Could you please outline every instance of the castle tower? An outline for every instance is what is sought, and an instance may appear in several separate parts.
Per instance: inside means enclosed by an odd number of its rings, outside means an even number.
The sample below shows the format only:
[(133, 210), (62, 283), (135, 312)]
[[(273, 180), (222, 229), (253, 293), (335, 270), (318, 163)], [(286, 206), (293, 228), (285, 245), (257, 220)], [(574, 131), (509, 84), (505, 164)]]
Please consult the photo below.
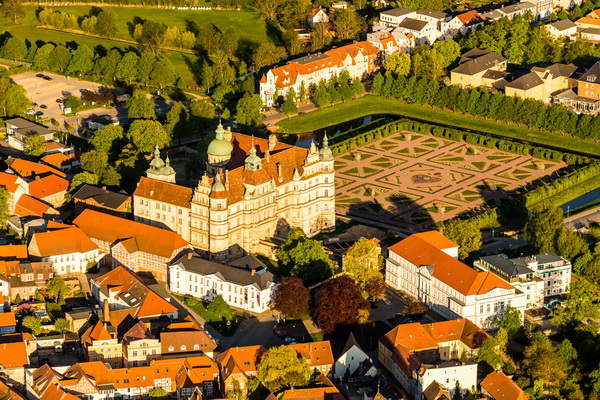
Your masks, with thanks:
[(168, 154), (166, 158), (166, 162), (162, 160), (160, 156), (160, 152), (157, 145), (155, 148), (153, 158), (150, 163), (150, 168), (145, 172), (148, 178), (154, 179), (171, 183), (176, 183), (176, 173), (174, 169), (170, 166), (170, 162)]
[(207, 150), (208, 158), (206, 169), (207, 174), (211, 177), (213, 177), (217, 174), (219, 169), (225, 167), (230, 160), (233, 149), (233, 144), (224, 137), (226, 132), (221, 123), (220, 122), (215, 132), (216, 134), (215, 138), (210, 143)]
[(262, 162), (261, 158), (257, 156), (256, 151), (254, 144), (254, 137), (252, 140), (252, 145), (249, 152), (249, 156), (245, 159), (245, 169), (251, 171), (255, 171), (261, 168), (262, 166)]

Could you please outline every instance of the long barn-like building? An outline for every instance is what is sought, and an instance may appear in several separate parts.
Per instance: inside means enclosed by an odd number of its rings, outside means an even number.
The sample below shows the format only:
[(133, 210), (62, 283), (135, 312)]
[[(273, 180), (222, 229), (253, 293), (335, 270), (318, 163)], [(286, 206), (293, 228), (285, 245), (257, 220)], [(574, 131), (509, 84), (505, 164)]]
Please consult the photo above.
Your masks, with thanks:
[(194, 247), (208, 253), (214, 260), (225, 261), (237, 258), (248, 253), (258, 253), (261, 249), (261, 241), (276, 236), (285, 238), (290, 228), (301, 227), (309, 236), (334, 227), (335, 222), (334, 199), (335, 194), (334, 177), (334, 158), (325, 138), (320, 150), (313, 144), (306, 149), (279, 142), (274, 134), (268, 140), (232, 132), (219, 125), (215, 139), (209, 144), (206, 172), (194, 190), (174, 183), (175, 172), (169, 165), (168, 157), (164, 162), (157, 151), (147, 173), (140, 181), (134, 195), (133, 204), (135, 221), (172, 230), (180, 235)]

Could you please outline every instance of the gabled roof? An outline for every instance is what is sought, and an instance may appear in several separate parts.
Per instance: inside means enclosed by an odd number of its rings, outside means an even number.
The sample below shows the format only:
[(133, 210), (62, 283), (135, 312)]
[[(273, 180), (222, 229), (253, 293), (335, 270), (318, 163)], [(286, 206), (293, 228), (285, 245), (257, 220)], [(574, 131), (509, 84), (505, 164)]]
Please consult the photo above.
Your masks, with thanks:
[(556, 21), (547, 25), (551, 26), (558, 31), (564, 31), (568, 29), (576, 28), (577, 26), (574, 22), (569, 19), (566, 19), (562, 20)]
[(175, 252), (181, 248), (190, 244), (174, 232), (103, 213), (88, 209), (86, 209), (72, 222), (78, 226), (90, 237), (111, 244), (127, 239), (136, 238), (138, 249), (143, 252), (160, 256), (169, 259), (176, 255)]
[[(587, 82), (596, 83), (600, 82), (600, 61), (597, 61), (593, 66), (586, 71), (579, 79), (579, 81), (583, 82)], [(600, 18), (599, 20), (596, 21), (600, 21)]]
[(58, 214), (58, 211), (53, 208), (47, 204), (40, 201), (26, 194), (23, 194), (15, 205), (15, 209), (14, 214), (20, 217), (42, 217), (47, 214)]
[(356, 347), (364, 353), (364, 351), (360, 346), (356, 340), (352, 332), (351, 332), (341, 353), (340, 352), (340, 357), (348, 352), (351, 348)]
[(218, 355), (218, 359), (223, 367), (227, 366), (227, 368), (223, 368), (222, 373), (223, 371), (225, 377), (229, 376), (232, 372), (232, 368), (239, 368), (240, 371), (246, 372), (255, 372), (257, 369), (257, 365), (258, 361), (264, 352), (266, 352), (266, 348), (262, 346), (255, 346), (233, 347)]
[(318, 342), (311, 342), (292, 345), (288, 345), (288, 347), (294, 350), (308, 361), (309, 366), (330, 365), (334, 364), (335, 361), (332, 353), (331, 346), (329, 341), (320, 341)]
[(5, 384), (4, 381), (0, 381), (0, 398), (3, 400), (27, 400), (27, 398), (23, 396), (11, 387)]
[(193, 189), (171, 183), (145, 177), (141, 177), (136, 189), (133, 195), (139, 197), (147, 198), (181, 207), (190, 208), (193, 195)]
[(41, 161), (54, 167), (58, 168), (72, 165), (72, 163), (79, 160), (79, 155), (75, 153), (65, 154), (61, 152), (56, 153), (48, 154), (41, 158)]
[(575, 21), (576, 24), (579, 24), (592, 25), (600, 27), (600, 19), (584, 17), (581, 18)]
[(426, 27), (429, 23), (430, 22), (415, 19), (411, 18), (405, 18), (398, 26), (402, 28), (408, 29), (410, 30), (419, 32)]
[(38, 163), (18, 158), (9, 157), (6, 162), (10, 170), (23, 178), (27, 178), (31, 179), (35, 176), (45, 176), (49, 174), (53, 174), (60, 177), (64, 177), (67, 175), (65, 173), (57, 169), (51, 167), (44, 164)]
[(70, 228), (44, 232), (40, 233), (35, 233), (32, 238), (29, 248), (29, 253), (41, 257), (53, 256), (77, 253), (86, 253), (92, 251), (97, 250), (98, 246), (88, 238), (84, 232), (79, 227), (70, 227)]
[(85, 184), (73, 195), (73, 199), (78, 200), (94, 200), (97, 204), (110, 209), (116, 210), (124, 204), (130, 197), (129, 195), (122, 193), (111, 191), (86, 184)]
[(486, 18), (481, 15), (475, 10), (471, 10), (471, 11), (466, 12), (459, 15), (457, 17), (461, 22), (463, 25), (468, 26), (484, 22), (486, 21)]
[(481, 387), (491, 395), (494, 400), (527, 400), (528, 398), (521, 389), (515, 382), (500, 371), (494, 371), (487, 376), (481, 383)]
[(122, 341), (124, 344), (128, 344), (129, 342), (137, 340), (150, 339), (155, 339), (155, 338), (150, 331), (146, 325), (142, 321), (138, 321), (135, 325), (128, 330), (123, 336)]
[(445, 18), (449, 15), (445, 13), (440, 11), (423, 9), (419, 9), (415, 12), (418, 14), (441, 20), (445, 19)]
[(521, 90), (529, 90), (533, 88), (545, 84), (542, 80), (537, 74), (533, 72), (528, 72), (530, 73), (525, 74), (506, 85), (506, 88), (511, 88)]
[[(202, 328), (197, 325), (193, 320), (189, 319), (181, 323), (174, 323), (168, 326), (160, 333), (160, 338), (162, 350), (162, 354), (170, 354), (196, 352), (211, 352), (219, 346), (210, 335)], [(173, 350), (170, 350), (171, 346)]]
[(0, 313), (0, 327), (5, 327), (16, 326), (16, 321), (15, 314), (12, 312), (3, 312), (5, 313)]
[(0, 366), (6, 369), (10, 369), (21, 368), (29, 364), (29, 360), (25, 342), (21, 341), (13, 342), (4, 343), (0, 344)]
[(0, 260), (13, 260), (17, 259), (28, 260), (27, 245), (2, 245), (0, 248)]
[(20, 186), (17, 181), (19, 177), (17, 175), (4, 172), (0, 172), (0, 186), (4, 187), (5, 188), (11, 193), (15, 193), (19, 186)]
[(34, 180), (29, 183), (29, 193), (34, 197), (41, 199), (63, 191), (66, 191), (69, 185), (69, 181), (58, 176), (53, 174), (49, 174), (43, 177), (38, 177)]
[[(430, 240), (425, 240), (421, 234), (414, 234), (390, 247), (389, 250), (400, 256), (419, 268), (426, 267), (432, 270), (432, 276), (465, 296), (484, 294), (496, 288), (507, 289), (515, 289), (512, 285), (488, 271), (484, 272), (479, 272), (456, 259), (452, 257), (432, 244)], [(433, 236), (433, 233), (427, 233), (428, 236)], [(442, 236), (438, 232), (437, 235)]]
[(94, 326), (89, 328), (82, 336), (82, 341), (89, 344), (93, 344), (94, 341), (99, 340), (108, 340), (113, 339), (104, 322), (99, 321)]
[(494, 52), (489, 50), (473, 49), (462, 56), (457, 67), (450, 72), (466, 75), (474, 75), (491, 68), (507, 60), (507, 59)]

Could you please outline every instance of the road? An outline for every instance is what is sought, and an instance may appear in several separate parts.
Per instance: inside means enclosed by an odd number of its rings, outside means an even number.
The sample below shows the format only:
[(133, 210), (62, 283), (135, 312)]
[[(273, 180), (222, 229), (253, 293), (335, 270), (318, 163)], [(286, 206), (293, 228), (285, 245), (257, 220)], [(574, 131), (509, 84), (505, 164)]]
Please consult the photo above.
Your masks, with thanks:
[(595, 222), (600, 222), (600, 208), (596, 208), (589, 210), (571, 217), (565, 219), (565, 227), (569, 229), (573, 229), (578, 230), (582, 228), (587, 227), (590, 223)]
[[(274, 111), (270, 111), (265, 113), (265, 117), (262, 122), (267, 126), (272, 126), (277, 125), (278, 122), (284, 119), (289, 118), (284, 114), (277, 111), (273, 108)], [(308, 103), (298, 107), (298, 113), (305, 113), (313, 111), (317, 109), (316, 105), (312, 103)]]

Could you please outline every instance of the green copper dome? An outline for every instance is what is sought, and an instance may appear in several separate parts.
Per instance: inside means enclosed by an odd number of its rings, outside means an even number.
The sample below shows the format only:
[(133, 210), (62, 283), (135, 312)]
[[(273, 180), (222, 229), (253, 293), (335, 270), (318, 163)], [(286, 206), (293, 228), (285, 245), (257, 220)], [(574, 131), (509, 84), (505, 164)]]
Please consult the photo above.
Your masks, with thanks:
[(233, 150), (233, 145), (228, 141), (224, 137), (225, 130), (220, 122), (216, 130), (216, 137), (210, 143), (208, 147), (207, 154), (214, 156), (229, 156)]

